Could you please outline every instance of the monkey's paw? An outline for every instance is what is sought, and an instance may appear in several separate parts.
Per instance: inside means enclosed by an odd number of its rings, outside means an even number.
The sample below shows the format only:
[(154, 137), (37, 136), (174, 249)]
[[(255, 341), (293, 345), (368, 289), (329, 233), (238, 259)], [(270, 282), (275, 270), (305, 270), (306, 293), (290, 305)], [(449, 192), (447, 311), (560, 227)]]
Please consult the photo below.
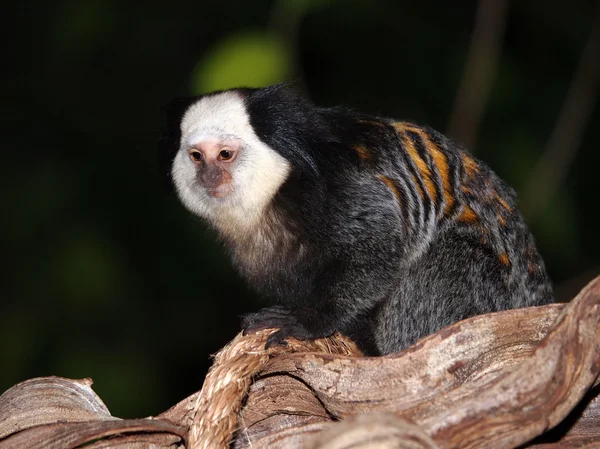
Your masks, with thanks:
[(285, 340), (289, 337), (293, 337), (302, 340), (316, 338), (313, 332), (310, 332), (302, 322), (306, 319), (303, 309), (292, 309), (282, 306), (274, 306), (262, 309), (258, 312), (245, 315), (242, 320), (242, 326), (244, 334), (253, 333), (261, 329), (274, 328), (280, 329), (268, 338), (265, 349), (278, 345), (285, 344)]

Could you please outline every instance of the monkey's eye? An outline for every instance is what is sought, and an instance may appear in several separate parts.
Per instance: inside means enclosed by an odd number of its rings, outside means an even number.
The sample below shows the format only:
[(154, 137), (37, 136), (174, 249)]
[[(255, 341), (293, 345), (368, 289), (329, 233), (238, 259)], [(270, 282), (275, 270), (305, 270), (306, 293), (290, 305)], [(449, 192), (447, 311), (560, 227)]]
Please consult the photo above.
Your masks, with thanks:
[(233, 157), (234, 153), (231, 149), (227, 147), (223, 147), (219, 153), (219, 160), (225, 161), (229, 160)]
[(192, 160), (196, 162), (200, 162), (202, 159), (202, 155), (200, 151), (193, 149), (189, 151), (189, 153)]

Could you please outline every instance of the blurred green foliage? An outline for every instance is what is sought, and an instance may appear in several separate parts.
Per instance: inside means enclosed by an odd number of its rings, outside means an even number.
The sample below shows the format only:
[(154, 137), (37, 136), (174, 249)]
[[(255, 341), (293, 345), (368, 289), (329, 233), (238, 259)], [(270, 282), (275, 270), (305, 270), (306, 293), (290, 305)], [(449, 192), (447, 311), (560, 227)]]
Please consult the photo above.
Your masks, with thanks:
[[(12, 20), (3, 72), (3, 156), (0, 196), (3, 212), (0, 246), (6, 267), (0, 275), (0, 392), (22, 379), (45, 375), (94, 378), (96, 390), (116, 416), (129, 417), (157, 414), (200, 387), (211, 355), (237, 333), (241, 314), (259, 308), (259, 302), (234, 273), (211, 232), (183, 208), (164, 183), (164, 169), (157, 165), (156, 144), (161, 127), (160, 106), (175, 97), (245, 84), (262, 85), (285, 79), (297, 79), (319, 105), (345, 104), (364, 111), (427, 123), (444, 132), (463, 70), (477, 2), (452, 2), (377, 0), (300, 0), (129, 2), (90, 0), (35, 1), (7, 6), (4, 15)], [(524, 186), (550, 135), (593, 22), (595, 1), (512, 2), (501, 59), (475, 151), (518, 191)], [(598, 224), (600, 108), (596, 107), (566, 180), (532, 228), (563, 300), (599, 269)]]
[(209, 50), (194, 70), (192, 77), (191, 92), (197, 95), (208, 92), (239, 86), (261, 86), (273, 84), (287, 79), (291, 74), (290, 50), (286, 48), (279, 39), (264, 32), (250, 32), (246, 31), (227, 36), (213, 48)]

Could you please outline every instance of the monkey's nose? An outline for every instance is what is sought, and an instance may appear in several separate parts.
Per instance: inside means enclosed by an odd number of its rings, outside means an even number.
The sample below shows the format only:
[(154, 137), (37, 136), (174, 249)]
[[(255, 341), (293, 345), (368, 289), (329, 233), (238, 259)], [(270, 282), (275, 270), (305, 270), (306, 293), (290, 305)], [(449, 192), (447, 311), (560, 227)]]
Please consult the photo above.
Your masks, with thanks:
[(215, 187), (222, 183), (224, 179), (223, 170), (219, 167), (213, 165), (209, 165), (199, 173), (200, 179), (203, 184), (208, 187)]

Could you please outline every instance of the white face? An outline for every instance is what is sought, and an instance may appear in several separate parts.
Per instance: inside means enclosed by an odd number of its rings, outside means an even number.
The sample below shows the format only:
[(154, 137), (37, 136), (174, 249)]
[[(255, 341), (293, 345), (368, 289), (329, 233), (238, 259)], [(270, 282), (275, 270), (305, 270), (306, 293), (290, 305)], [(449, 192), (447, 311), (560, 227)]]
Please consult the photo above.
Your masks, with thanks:
[[(203, 98), (188, 108), (181, 122), (181, 142), (172, 167), (172, 175), (178, 194), (184, 205), (194, 213), (210, 221), (216, 228), (225, 233), (237, 233), (254, 225), (261, 218), (265, 208), (286, 179), (291, 169), (289, 162), (259, 139), (250, 124), (249, 117), (240, 94), (234, 91), (230, 91)], [(234, 159), (221, 165), (231, 177), (226, 189), (222, 189), (219, 194), (203, 185), (198, 178), (198, 170), (200, 166), (191, 156), (190, 151), (197, 147), (209, 145), (213, 147), (220, 142), (228, 147), (233, 146), (236, 150)]]

